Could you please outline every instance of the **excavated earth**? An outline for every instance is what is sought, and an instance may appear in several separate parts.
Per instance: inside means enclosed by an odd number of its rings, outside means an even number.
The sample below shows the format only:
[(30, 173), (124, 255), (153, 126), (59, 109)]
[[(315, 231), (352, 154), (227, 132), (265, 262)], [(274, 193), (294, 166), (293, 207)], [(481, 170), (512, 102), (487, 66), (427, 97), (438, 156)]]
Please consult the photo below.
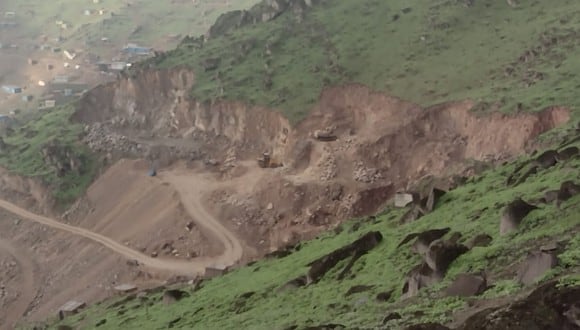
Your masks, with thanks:
[[(496, 113), (480, 116), (471, 111), (475, 103), (469, 100), (447, 103), (427, 108), (355, 85), (326, 89), (307, 118), (293, 126), (278, 111), (234, 102), (199, 103), (187, 96), (196, 76), (187, 70), (161, 71), (144, 71), (97, 88), (85, 95), (72, 119), (85, 125), (85, 142), (111, 164), (76, 205), (62, 217), (51, 214), (49, 194), (38, 183), (0, 172), (1, 197), (29, 210), (50, 215), (62, 222), (108, 238), (138, 252), (143, 260), (173, 260), (185, 262), (223, 260), (234, 266), (257, 258), (284, 245), (315, 236), (349, 218), (366, 216), (378, 212), (397, 191), (404, 190), (427, 175), (447, 176), (476, 174), (478, 161), (495, 164), (532, 150), (536, 136), (569, 121), (570, 114), (566, 108), (554, 107), (540, 112), (511, 115)], [(0, 322), (7, 322), (7, 315), (26, 314), (31, 321), (54, 315), (59, 306), (72, 299), (92, 302), (115, 294), (112, 288), (121, 283), (134, 283), (140, 286), (156, 285), (174, 277), (175, 273), (135, 264), (114, 250), (96, 243), (94, 239), (47, 227), (4, 212), (0, 216), (0, 262), (11, 266), (1, 268), (2, 284), (14, 293), (0, 294)], [(281, 167), (261, 169), (255, 160), (267, 151)], [(158, 177), (147, 176), (152, 164), (158, 169)], [(323, 142), (316, 131), (325, 131), (331, 139)], [(22, 278), (31, 280), (34, 285), (25, 285)]]

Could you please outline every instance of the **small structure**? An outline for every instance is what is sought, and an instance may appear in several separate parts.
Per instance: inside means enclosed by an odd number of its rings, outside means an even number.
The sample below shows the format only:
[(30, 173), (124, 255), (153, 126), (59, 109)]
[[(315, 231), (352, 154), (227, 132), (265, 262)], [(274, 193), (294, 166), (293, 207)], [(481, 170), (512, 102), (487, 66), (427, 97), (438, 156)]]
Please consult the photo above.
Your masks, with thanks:
[(108, 72), (109, 70), (110, 65), (107, 63), (106, 63), (100, 62), (102, 63), (97, 63), (97, 67), (98, 71), (103, 72)]
[(133, 292), (137, 290), (137, 286), (132, 284), (122, 284), (115, 287), (114, 286), (114, 290), (120, 293), (124, 293), (122, 294)]
[(4, 124), (12, 122), (12, 118), (8, 116), (4, 115), (1, 115), (0, 113), (0, 123)]
[(68, 58), (70, 60), (74, 60), (76, 57), (76, 53), (72, 52), (67, 51), (69, 50), (64, 50), (63, 52), (67, 59)]
[(6, 85), (2, 87), (5, 92), (11, 94), (18, 94), (22, 92), (22, 88), (17, 86)]
[(42, 109), (47, 109), (54, 108), (56, 105), (56, 100), (52, 99), (48, 99), (50, 100), (45, 100), (41, 102), (39, 108)]
[(33, 96), (31, 95), (26, 95), (22, 96), (22, 101), (27, 102), (29, 102), (33, 100)]
[(152, 51), (151, 52), (151, 48), (139, 46), (135, 44), (128, 44), (123, 48), (123, 52), (134, 55), (150, 55)]
[(86, 303), (84, 302), (77, 301), (73, 300), (66, 302), (62, 307), (60, 307), (58, 312), (59, 314), (59, 319), (61, 319), (65, 317), (73, 315), (79, 312), (82, 308), (86, 307)]
[(56, 83), (68, 83), (69, 81), (69, 76), (65, 75), (56, 75), (53, 80)]
[(112, 64), (111, 62), (110, 68), (111, 70), (120, 71), (124, 70), (127, 66), (127, 63), (125, 62), (113, 62)]

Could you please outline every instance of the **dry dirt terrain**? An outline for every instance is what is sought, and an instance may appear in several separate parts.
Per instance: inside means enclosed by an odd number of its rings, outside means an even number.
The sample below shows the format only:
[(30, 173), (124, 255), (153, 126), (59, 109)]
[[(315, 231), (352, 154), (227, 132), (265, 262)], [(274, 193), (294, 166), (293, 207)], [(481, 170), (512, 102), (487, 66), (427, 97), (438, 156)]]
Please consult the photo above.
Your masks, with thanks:
[[(473, 164), (502, 162), (534, 147), (532, 141), (540, 134), (567, 121), (570, 115), (565, 108), (551, 108), (537, 114), (506, 115), (497, 113), (480, 117), (470, 111), (474, 104), (470, 101), (446, 104), (427, 109), (356, 85), (327, 90), (309, 117), (294, 128), (276, 111), (223, 102), (206, 109), (182, 96), (194, 79), (185, 72), (161, 72), (134, 80), (123, 81), (97, 88), (86, 97), (76, 119), (86, 124), (88, 132), (98, 129), (124, 138), (149, 151), (133, 157), (155, 159), (159, 165), (156, 177), (148, 177), (149, 161), (122, 159), (114, 162), (90, 187), (85, 197), (63, 216), (51, 214), (46, 208), (45, 193), (35, 183), (3, 174), (0, 222), (0, 264), (4, 265), (0, 271), (0, 325), (8, 327), (24, 315), (26, 320), (39, 320), (55, 314), (60, 306), (72, 299), (93, 302), (115, 294), (113, 288), (124, 282), (144, 287), (155, 286), (180, 274), (190, 279), (203, 274), (207, 267), (236, 266), (252, 260), (284, 245), (314, 236), (346, 219), (375, 213), (399, 190), (428, 175), (472, 175), (479, 169)], [(96, 134), (89, 134), (91, 147), (113, 154), (123, 154), (118, 145)], [(267, 150), (281, 167), (260, 169), (255, 159)], [(50, 215), (41, 217), (30, 210)], [(151, 96), (150, 90), (160, 91)]]

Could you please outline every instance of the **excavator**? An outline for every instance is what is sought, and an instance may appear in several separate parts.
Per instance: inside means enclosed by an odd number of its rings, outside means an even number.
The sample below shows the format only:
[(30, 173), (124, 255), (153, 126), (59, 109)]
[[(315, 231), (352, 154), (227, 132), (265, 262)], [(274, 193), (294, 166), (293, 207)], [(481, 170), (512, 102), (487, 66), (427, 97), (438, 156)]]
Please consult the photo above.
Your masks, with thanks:
[(261, 158), (260, 156), (257, 160), (258, 166), (261, 168), (274, 168), (281, 167), (284, 165), (283, 164), (274, 160), (273, 161), (269, 152), (264, 152)]

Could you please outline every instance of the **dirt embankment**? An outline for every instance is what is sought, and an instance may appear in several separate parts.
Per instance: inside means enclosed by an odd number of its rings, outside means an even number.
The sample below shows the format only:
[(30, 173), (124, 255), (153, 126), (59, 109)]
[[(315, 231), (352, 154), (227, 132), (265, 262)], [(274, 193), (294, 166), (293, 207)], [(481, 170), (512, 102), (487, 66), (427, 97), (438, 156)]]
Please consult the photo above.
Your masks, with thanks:
[(52, 214), (52, 206), (54, 205), (49, 190), (40, 181), (33, 178), (28, 178), (17, 175), (1, 167), (0, 168), (0, 197), (3, 199), (8, 200), (28, 209), (40, 212), (44, 214)]
[[(253, 161), (265, 151), (270, 152), (274, 162), (284, 164), (282, 168), (261, 170), (261, 179), (244, 193), (232, 193), (225, 188), (215, 192), (209, 199), (237, 231), (245, 232), (249, 240), (274, 247), (288, 240), (275, 238), (281, 236), (306, 237), (349, 217), (366, 215), (377, 211), (395, 191), (428, 174), (457, 174), (466, 169), (466, 161), (502, 161), (527, 150), (539, 134), (564, 123), (569, 119), (569, 110), (555, 107), (538, 113), (509, 115), (497, 113), (481, 117), (470, 111), (474, 104), (470, 101), (453, 102), (427, 108), (356, 85), (325, 89), (309, 116), (294, 127), (277, 111), (235, 102), (218, 102), (203, 105), (188, 97), (188, 91), (195, 82), (195, 75), (184, 69), (144, 71), (96, 89), (84, 97), (74, 119), (89, 125), (104, 125), (111, 131), (148, 146), (160, 147), (166, 151), (163, 163), (168, 164), (177, 159), (204, 160), (212, 165), (206, 170), (218, 173), (217, 179), (225, 180), (255, 173), (240, 163), (244, 161)], [(314, 136), (321, 130), (327, 141)], [(260, 240), (254, 239), (258, 228)], [(381, 198), (368, 198), (379, 193)]]
[[(285, 244), (313, 236), (348, 218), (376, 213), (396, 191), (426, 175), (465, 174), (472, 160), (498, 162), (522, 153), (531, 147), (536, 136), (567, 121), (570, 117), (567, 109), (554, 107), (535, 114), (508, 115), (496, 113), (481, 118), (469, 110), (474, 106), (470, 101), (454, 102), (427, 108), (355, 85), (332, 88), (324, 91), (309, 117), (294, 127), (277, 111), (233, 102), (199, 103), (187, 96), (196, 76), (185, 69), (163, 71), (146, 71), (97, 88), (85, 95), (72, 119), (86, 124), (92, 144), (101, 147), (101, 152), (122, 154), (127, 147), (136, 150), (134, 157), (155, 159), (161, 167), (157, 178), (148, 177), (149, 162), (120, 162), (112, 166), (91, 187), (74, 212), (69, 212), (65, 221), (88, 232), (126, 246), (121, 249), (182, 265), (192, 259), (220, 262), (211, 258), (220, 254), (229, 261), (248, 260)], [(37, 260), (42, 260), (39, 292), (35, 300), (42, 307), (33, 311), (33, 318), (44, 317), (72, 297), (90, 301), (112, 294), (112, 287), (123, 282), (143, 282), (167, 279), (167, 274), (158, 274), (135, 266), (122, 257), (83, 238), (37, 225), (0, 221), (0, 226), (18, 246), (31, 247)], [(26, 208), (49, 214), (48, 194), (35, 181), (16, 177), (0, 171), (0, 194)], [(256, 160), (265, 150), (271, 153), (272, 162), (284, 165), (276, 168), (260, 168)]]

